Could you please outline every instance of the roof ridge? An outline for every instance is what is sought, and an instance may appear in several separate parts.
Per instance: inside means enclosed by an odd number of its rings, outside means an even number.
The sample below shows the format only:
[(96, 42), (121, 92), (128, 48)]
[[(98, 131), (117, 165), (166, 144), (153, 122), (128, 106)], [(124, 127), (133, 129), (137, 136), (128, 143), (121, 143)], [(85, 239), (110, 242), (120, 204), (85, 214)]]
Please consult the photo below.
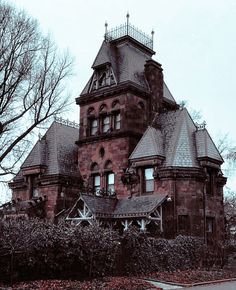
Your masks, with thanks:
[[(171, 138), (171, 143), (177, 145), (177, 141), (179, 140), (179, 135), (182, 123), (183, 123), (183, 113), (182, 115), (183, 110), (179, 110), (180, 119), (178, 120), (177, 118), (177, 123), (175, 125), (175, 129), (177, 129), (177, 130), (176, 134), (173, 134)], [(177, 149), (177, 146), (174, 146), (174, 148), (171, 158), (171, 164), (175, 163), (174, 162), (175, 157)]]

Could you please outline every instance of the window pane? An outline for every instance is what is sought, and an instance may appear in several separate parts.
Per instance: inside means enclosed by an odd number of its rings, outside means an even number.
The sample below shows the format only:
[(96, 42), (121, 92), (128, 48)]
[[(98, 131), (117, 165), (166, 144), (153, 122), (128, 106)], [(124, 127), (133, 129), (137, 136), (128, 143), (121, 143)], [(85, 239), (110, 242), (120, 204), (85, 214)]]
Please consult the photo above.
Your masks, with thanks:
[(109, 184), (114, 184), (114, 175), (115, 174), (112, 173), (108, 174), (108, 184), (111, 185)]
[(118, 130), (120, 129), (121, 119), (120, 112), (119, 114), (115, 115), (115, 129)]
[(145, 171), (145, 179), (148, 180), (153, 179), (153, 168), (146, 168)]
[(107, 176), (107, 190), (111, 193), (115, 192), (114, 191), (114, 173), (109, 173)]
[(98, 125), (98, 121), (99, 120), (95, 119), (93, 121), (92, 119), (91, 126), (91, 135), (95, 135), (97, 133)]
[(146, 168), (145, 171), (145, 190), (146, 192), (150, 192), (154, 191), (154, 183), (153, 172), (153, 168)]
[(109, 116), (105, 116), (107, 117), (103, 118), (103, 132), (107, 132), (110, 128), (110, 120)]
[(150, 192), (154, 191), (154, 181), (152, 180), (146, 180), (146, 192)]
[(95, 187), (96, 186), (100, 186), (100, 177), (98, 174), (96, 177), (95, 175), (94, 182)]

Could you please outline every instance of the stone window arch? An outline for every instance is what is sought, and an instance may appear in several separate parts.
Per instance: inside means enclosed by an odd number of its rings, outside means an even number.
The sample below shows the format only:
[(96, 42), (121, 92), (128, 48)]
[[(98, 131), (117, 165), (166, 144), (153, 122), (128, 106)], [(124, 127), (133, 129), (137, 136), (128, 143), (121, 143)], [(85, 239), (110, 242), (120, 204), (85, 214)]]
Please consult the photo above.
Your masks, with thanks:
[(117, 99), (113, 101), (112, 104), (112, 109), (119, 109), (120, 108), (120, 104), (119, 99), (118, 101)]
[(87, 111), (87, 115), (91, 115), (95, 113), (94, 107), (89, 107)]
[(97, 163), (95, 162), (93, 162), (90, 167), (90, 170), (93, 172), (98, 172), (99, 171), (99, 167)]
[(107, 112), (107, 105), (104, 103), (100, 106), (99, 111), (100, 112)]
[(107, 160), (105, 163), (104, 169), (108, 170), (112, 170), (112, 164), (111, 160)]

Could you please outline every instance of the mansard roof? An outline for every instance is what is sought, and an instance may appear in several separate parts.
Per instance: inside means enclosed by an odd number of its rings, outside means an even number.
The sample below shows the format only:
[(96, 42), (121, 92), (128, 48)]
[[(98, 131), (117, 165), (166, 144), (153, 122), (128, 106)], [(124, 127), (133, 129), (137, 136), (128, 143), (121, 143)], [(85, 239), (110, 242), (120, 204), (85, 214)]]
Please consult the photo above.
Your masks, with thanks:
[(169, 111), (161, 113), (156, 117), (152, 127), (148, 128), (132, 153), (129, 159), (133, 160), (136, 158), (144, 158), (153, 155), (160, 155), (165, 157), (162, 166), (167, 167), (200, 167), (198, 157), (207, 157), (221, 163), (224, 162), (210, 136), (206, 130), (197, 130), (197, 128), (190, 116), (186, 108), (182, 108), (175, 111)]
[(15, 180), (21, 178), (24, 170), (26, 170), (30, 168), (43, 166), (45, 169), (44, 175), (53, 175), (60, 174), (65, 175), (78, 176), (79, 172), (77, 164), (77, 147), (74, 142), (78, 139), (79, 129), (54, 121), (46, 133), (41, 139), (37, 141), (35, 145), (23, 163), (20, 170), (15, 179)]
[(138, 216), (146, 216), (151, 213), (167, 199), (168, 195), (166, 194), (157, 194), (150, 196), (142, 196), (126, 198), (122, 198), (120, 199), (108, 197), (98, 196), (86, 194), (81, 194), (81, 195), (77, 202), (68, 216), (68, 217), (72, 217), (74, 211), (78, 203), (81, 198), (94, 216), (102, 218), (128, 218)]
[[(130, 42), (128, 41), (118, 44), (107, 41), (103, 41), (102, 45), (96, 57), (92, 67), (95, 70), (104, 65), (109, 64), (113, 71), (118, 85), (119, 84), (129, 81), (139, 86), (144, 90), (149, 91), (148, 84), (144, 75), (144, 66), (147, 60), (151, 59), (151, 55), (142, 51), (141, 51)], [(82, 95), (89, 93), (92, 83), (93, 75), (89, 81), (86, 85), (81, 94)], [(104, 88), (100, 88), (101, 91)]]

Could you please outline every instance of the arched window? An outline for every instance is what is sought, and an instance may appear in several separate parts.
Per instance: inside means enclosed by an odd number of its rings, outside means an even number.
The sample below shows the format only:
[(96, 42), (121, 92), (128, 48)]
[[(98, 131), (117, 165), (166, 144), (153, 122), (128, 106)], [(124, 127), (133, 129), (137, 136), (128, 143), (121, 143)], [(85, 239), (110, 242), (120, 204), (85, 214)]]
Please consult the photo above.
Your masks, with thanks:
[(121, 122), (120, 105), (119, 100), (115, 100), (112, 102), (113, 116), (113, 126), (114, 130), (120, 130), (121, 128)]
[(93, 162), (91, 166), (92, 176), (92, 182), (93, 190), (96, 195), (99, 195), (100, 188), (101, 184), (101, 180), (99, 172), (98, 173), (99, 167), (98, 165), (95, 161), (94, 164)]
[(109, 131), (110, 127), (110, 116), (107, 115), (103, 117), (102, 120), (102, 132), (105, 133)]
[(106, 178), (106, 189), (109, 195), (113, 195), (113, 194), (115, 190), (115, 175), (112, 170), (112, 162), (109, 160), (107, 160), (105, 164)]
[(90, 134), (91, 136), (95, 136), (98, 132), (98, 123), (99, 125), (98, 120), (97, 118), (94, 118), (90, 120)]

